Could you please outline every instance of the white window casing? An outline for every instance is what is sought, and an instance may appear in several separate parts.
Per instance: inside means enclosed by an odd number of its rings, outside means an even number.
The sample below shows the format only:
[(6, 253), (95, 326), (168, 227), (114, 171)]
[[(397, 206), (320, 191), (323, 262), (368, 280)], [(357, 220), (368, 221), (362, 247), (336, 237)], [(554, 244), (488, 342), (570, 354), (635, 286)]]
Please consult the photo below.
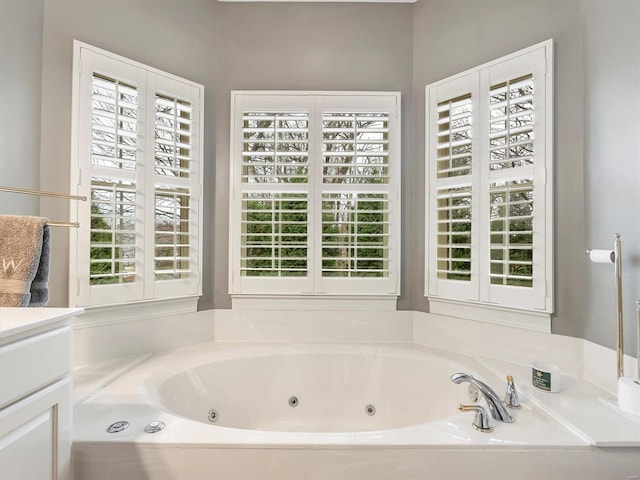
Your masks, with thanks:
[(231, 121), (230, 293), (236, 299), (251, 297), (274, 298), (333, 297), (390, 296), (394, 298), (399, 294), (400, 230), (400, 98), (398, 93), (343, 92), (232, 92)]
[[(480, 317), (470, 309), (475, 305), (482, 308), (484, 318), (488, 309), (500, 310), (500, 323), (526, 324), (531, 329), (531, 320), (522, 320), (527, 311), (535, 317), (533, 329), (547, 330), (553, 306), (553, 259), (552, 176), (553, 168), (552, 123), (553, 103), (552, 86), (553, 44), (550, 40), (430, 85), (426, 86), (426, 245), (425, 286), (433, 313)], [(514, 312), (512, 323), (508, 317), (508, 311)]]
[(70, 305), (93, 307), (201, 296), (202, 222), (202, 152), (203, 86), (76, 41), (74, 45), (74, 67), (72, 132), (71, 189), (90, 200), (72, 206), (71, 214), (81, 225), (70, 238)]

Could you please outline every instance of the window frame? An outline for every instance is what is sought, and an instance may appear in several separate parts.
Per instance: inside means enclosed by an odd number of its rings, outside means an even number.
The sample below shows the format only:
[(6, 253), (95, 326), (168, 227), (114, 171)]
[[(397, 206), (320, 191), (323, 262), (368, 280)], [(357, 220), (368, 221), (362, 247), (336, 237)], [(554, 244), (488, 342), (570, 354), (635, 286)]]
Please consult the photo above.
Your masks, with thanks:
[[(400, 292), (400, 145), (400, 92), (289, 91), (231, 91), (230, 169), (229, 292), (232, 298), (233, 308), (302, 308), (311, 305), (315, 308), (371, 308), (371, 299), (382, 299), (376, 305), (385, 309), (395, 309), (395, 304)], [(322, 197), (323, 174), (322, 129), (322, 112), (372, 112), (380, 110), (383, 106), (389, 110), (389, 155), (396, 161), (389, 162), (390, 178), (386, 189), (389, 193), (389, 201), (395, 220), (389, 225), (392, 247), (389, 260), (393, 265), (393, 270), (383, 282), (365, 278), (347, 278), (323, 279), (321, 270), (313, 252), (321, 252), (322, 220), (316, 208)], [(239, 268), (241, 256), (240, 228), (242, 192), (240, 156), (242, 152), (242, 114), (256, 110), (279, 112), (292, 112), (296, 105), (299, 110), (308, 112), (309, 146), (308, 183), (305, 187), (308, 193), (308, 277), (295, 279), (258, 277), (251, 278), (241, 277)], [(343, 191), (351, 190), (346, 183)]]
[[(430, 312), (547, 332), (550, 332), (550, 317), (553, 310), (553, 40), (551, 39), (425, 86), (425, 296), (429, 299)], [(538, 160), (534, 164), (532, 176), (534, 188), (534, 252), (544, 252), (533, 256), (534, 273), (532, 289), (526, 293), (519, 287), (497, 287), (491, 284), (489, 276), (490, 228), (488, 208), (491, 181), (488, 164), (490, 122), (489, 113), (489, 92), (495, 81), (493, 76), (508, 78), (508, 72), (522, 70), (528, 61), (532, 65), (530, 73), (536, 73), (534, 97), (542, 101), (534, 104), (534, 154)], [(469, 283), (438, 279), (436, 273), (437, 228), (434, 223), (437, 219), (435, 197), (437, 192), (435, 124), (434, 113), (439, 102), (467, 92), (472, 96), (472, 165), (470, 185), (473, 197), (471, 208), (480, 211), (471, 215), (471, 259), (476, 262)], [(509, 172), (499, 170), (497, 177), (511, 178)], [(442, 91), (451, 90), (438, 97), (438, 88)], [(455, 177), (449, 184), (456, 185)]]
[[(73, 48), (72, 122), (70, 175), (72, 192), (89, 200), (70, 205), (70, 216), (81, 225), (70, 233), (69, 304), (95, 310), (110, 311), (121, 305), (138, 305), (136, 312), (138, 317), (154, 310), (153, 303), (162, 304), (173, 311), (190, 312), (197, 310), (197, 300), (202, 294), (203, 218), (203, 153), (204, 87), (199, 84), (74, 39)], [(91, 285), (89, 279), (91, 215), (91, 177), (95, 175), (91, 160), (92, 100), (92, 82), (96, 74), (135, 85), (138, 92), (138, 108), (136, 142), (136, 167), (132, 175), (136, 187), (135, 236), (136, 281), (111, 285)], [(182, 187), (189, 189), (189, 256), (189, 272), (177, 279), (161, 280), (156, 279), (157, 256), (156, 231), (156, 199), (158, 186), (175, 184), (172, 191), (178, 192)], [(188, 177), (168, 176), (162, 181), (163, 176), (155, 173), (156, 129), (156, 101), (160, 96), (188, 102), (191, 109), (191, 157), (188, 169)], [(122, 178), (114, 170), (112, 179)], [(167, 257), (179, 262), (179, 258)], [(178, 250), (181, 245), (173, 243)]]

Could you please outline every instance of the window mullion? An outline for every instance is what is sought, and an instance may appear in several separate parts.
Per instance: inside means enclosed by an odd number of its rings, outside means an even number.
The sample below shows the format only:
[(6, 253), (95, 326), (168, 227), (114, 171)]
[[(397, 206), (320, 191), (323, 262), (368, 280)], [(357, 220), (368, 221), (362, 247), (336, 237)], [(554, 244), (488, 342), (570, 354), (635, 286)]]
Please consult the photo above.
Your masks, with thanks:
[(490, 140), (489, 103), (490, 78), (488, 70), (484, 69), (479, 72), (478, 79), (478, 93), (476, 97), (478, 101), (476, 130), (478, 143), (475, 156), (473, 192), (473, 204), (477, 206), (473, 231), (475, 232), (473, 242), (476, 247), (473, 257), (474, 263), (472, 269), (475, 273), (475, 284), (476, 300), (487, 302), (490, 297), (490, 284), (489, 280), (490, 268), (489, 187), (490, 182), (489, 157)]
[(322, 240), (323, 236), (322, 219), (322, 200), (323, 172), (322, 121), (323, 103), (321, 97), (315, 97), (310, 109), (309, 132), (310, 170), (309, 187), (309, 196), (310, 200), (309, 207), (309, 264), (312, 281), (312, 292), (319, 293), (324, 292), (322, 273)]
[(141, 118), (145, 126), (139, 131), (144, 132), (144, 152), (140, 152), (139, 168), (140, 176), (138, 191), (143, 192), (144, 209), (139, 228), (142, 230), (142, 237), (144, 257), (144, 275), (143, 280), (145, 298), (153, 298), (155, 294), (154, 274), (155, 240), (155, 172), (153, 167), (155, 155), (155, 97), (156, 83), (153, 75), (146, 74), (147, 86), (143, 94), (143, 110)]

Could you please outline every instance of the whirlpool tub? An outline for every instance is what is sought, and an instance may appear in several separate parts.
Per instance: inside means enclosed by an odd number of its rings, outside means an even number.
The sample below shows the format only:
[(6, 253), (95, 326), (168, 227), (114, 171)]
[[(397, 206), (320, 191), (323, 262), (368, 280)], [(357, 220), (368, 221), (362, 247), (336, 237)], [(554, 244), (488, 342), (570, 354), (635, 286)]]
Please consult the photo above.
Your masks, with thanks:
[[(413, 345), (275, 344), (221, 344), (211, 343), (162, 354), (149, 359), (75, 407), (75, 480), (309, 479), (483, 479), (626, 478), (621, 475), (629, 470), (624, 451), (619, 458), (593, 448), (584, 438), (521, 395), (522, 407), (514, 411), (515, 423), (507, 424), (492, 420), (493, 432), (485, 434), (473, 428), (474, 413), (460, 412), (457, 405), (470, 402), (467, 384), (454, 385), (449, 378), (456, 372), (471, 373), (490, 385), (501, 396), (506, 382), (475, 359)], [(106, 428), (115, 423), (118, 431), (108, 433)]]

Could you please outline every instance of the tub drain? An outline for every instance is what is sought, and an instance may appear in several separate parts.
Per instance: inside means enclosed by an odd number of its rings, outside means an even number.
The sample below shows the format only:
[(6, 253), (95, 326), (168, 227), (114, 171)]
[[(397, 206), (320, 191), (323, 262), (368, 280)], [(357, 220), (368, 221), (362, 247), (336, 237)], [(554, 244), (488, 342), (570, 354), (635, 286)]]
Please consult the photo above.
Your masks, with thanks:
[(375, 415), (376, 411), (376, 409), (372, 404), (368, 404), (365, 408), (365, 411), (367, 415), (371, 416)]
[(118, 433), (123, 431), (129, 427), (129, 422), (125, 421), (119, 421), (112, 424), (108, 427), (106, 431), (109, 433)]
[(208, 413), (208, 419), (211, 423), (215, 423), (218, 419), (218, 413), (215, 409), (211, 409)]
[(293, 408), (297, 407), (299, 403), (299, 401), (297, 397), (295, 396), (291, 396), (288, 401), (289, 405)]
[(156, 433), (164, 429), (165, 427), (165, 423), (161, 421), (154, 421), (145, 426), (147, 427), (143, 430), (147, 433)]

